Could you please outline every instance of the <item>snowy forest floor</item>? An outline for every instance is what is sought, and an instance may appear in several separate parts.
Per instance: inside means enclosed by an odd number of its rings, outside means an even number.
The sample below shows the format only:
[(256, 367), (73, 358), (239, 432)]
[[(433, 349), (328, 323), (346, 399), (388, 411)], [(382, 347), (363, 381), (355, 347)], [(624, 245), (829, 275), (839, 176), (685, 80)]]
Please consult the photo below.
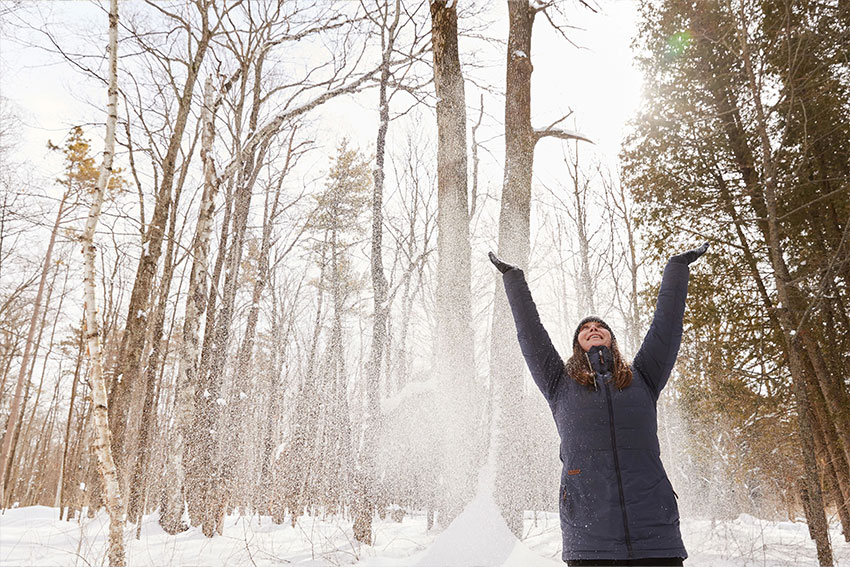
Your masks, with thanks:
[[(277, 526), (267, 517), (226, 517), (224, 536), (208, 539), (196, 527), (176, 536), (169, 536), (158, 525), (156, 515), (144, 516), (139, 539), (134, 539), (136, 526), (129, 526), (126, 532), (128, 566), (265, 566), (296, 565), (305, 566), (356, 565), (363, 567), (404, 567), (457, 564), (469, 561), (463, 557), (476, 547), (475, 534), (482, 527), (501, 541), (491, 542), (479, 551), (480, 559), (468, 565), (560, 566), (560, 532), (556, 513), (528, 513), (525, 520), (525, 536), (521, 543), (486, 526), (493, 519), (469, 514), (460, 518), (447, 529), (426, 531), (425, 514), (409, 514), (400, 524), (388, 518), (374, 522), (375, 543), (371, 546), (362, 546), (353, 541), (350, 521), (304, 517), (293, 528), (288, 522)], [(682, 522), (683, 536), (690, 555), (686, 565), (718, 567), (816, 565), (815, 550), (804, 523), (772, 522), (742, 515), (734, 520), (713, 523), (709, 520), (687, 519)], [(68, 522), (57, 520), (59, 510), (45, 507), (29, 507), (7, 510), (0, 518), (0, 566), (106, 566), (108, 522), (104, 512), (94, 518)], [(850, 548), (834, 525), (831, 533), (837, 565), (850, 565)]]

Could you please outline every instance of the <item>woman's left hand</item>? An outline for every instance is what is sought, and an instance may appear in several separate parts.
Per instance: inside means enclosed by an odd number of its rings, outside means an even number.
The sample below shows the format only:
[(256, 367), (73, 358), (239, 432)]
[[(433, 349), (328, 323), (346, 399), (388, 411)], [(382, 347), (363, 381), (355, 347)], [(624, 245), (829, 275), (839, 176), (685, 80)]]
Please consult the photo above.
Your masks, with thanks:
[(516, 266), (511, 265), (506, 263), (502, 261), (491, 251), (487, 254), (490, 260), (499, 271), (503, 274), (512, 269), (516, 269)]
[(708, 241), (701, 246), (670, 258), (670, 261), (688, 265), (692, 263), (706, 252), (709, 246)]

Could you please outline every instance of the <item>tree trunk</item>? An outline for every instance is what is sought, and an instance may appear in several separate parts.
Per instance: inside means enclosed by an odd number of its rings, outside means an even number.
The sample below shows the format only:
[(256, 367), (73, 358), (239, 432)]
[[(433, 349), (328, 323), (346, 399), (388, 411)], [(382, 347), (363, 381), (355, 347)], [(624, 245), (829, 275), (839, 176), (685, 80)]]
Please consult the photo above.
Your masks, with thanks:
[[(23, 438), (28, 443), (31, 428), (35, 420), (36, 410), (38, 409), (44, 381), (47, 371), (47, 364), (53, 351), (56, 328), (58, 324), (60, 316), (63, 312), (62, 307), (66, 294), (61, 293), (52, 326), (48, 349), (44, 356), (39, 384), (36, 395), (27, 423)], [(32, 380), (33, 371), (40, 346), (52, 295), (59, 272), (58, 266), (52, 279), (45, 302), (44, 311), (38, 337), (33, 354), (33, 363), (28, 374), (28, 380)], [(43, 471), (41, 467), (35, 466), (36, 452), (35, 450), (27, 467), (27, 471)], [(39, 487), (38, 482), (31, 480), (27, 489), (28, 495), (34, 489)], [(70, 271), (66, 269), (62, 290), (67, 289), (67, 283)], [(48, 412), (49, 416), (53, 411), (53, 404), (56, 400), (56, 391)], [(37, 442), (41, 442), (44, 438), (41, 434)], [(61, 376), (61, 360), (60, 362), (59, 376)]]
[(802, 329), (799, 334), (823, 395), (828, 410), (830, 423), (834, 423), (846, 458), (850, 463), (850, 413), (843, 389), (838, 377), (832, 376), (823, 359), (821, 352), (821, 347), (809, 329)]
[(822, 455), (824, 484), (828, 493), (833, 499), (846, 541), (850, 541), (850, 511), (848, 507), (849, 497), (846, 482), (846, 474), (842, 477), (837, 468), (845, 462), (835, 459), (835, 452), (828, 442), (824, 431), (826, 426), (818, 418), (812, 420), (815, 447), (818, 453)]
[[(259, 514), (264, 515), (273, 515), (273, 521), (280, 524), (284, 519), (276, 514), (277, 510), (274, 506), (273, 487), (278, 486), (271, 481), (274, 473), (272, 458), (275, 447), (275, 440), (281, 419), (281, 411), (283, 392), (287, 381), (285, 376), (282, 387), (280, 377), (284, 374), (285, 354), (286, 346), (289, 342), (293, 327), (293, 320), (291, 316), (285, 329), (281, 332), (281, 314), (279, 310), (276, 293), (272, 293), (272, 309), (273, 317), (271, 331), (271, 335), (279, 339), (272, 351), (272, 356), (269, 366), (271, 372), (268, 378), (269, 406), (264, 432), (260, 474), (260, 489), (254, 500)], [(271, 270), (272, 280), (271, 285), (272, 291), (277, 289), (274, 280), (275, 270)]]
[(275, 500), (274, 516), (282, 521), (286, 508), (290, 511), (292, 527), (303, 512), (305, 505), (305, 496), (309, 488), (309, 469), (314, 463), (307, 462), (304, 456), (311, 454), (311, 448), (317, 444), (318, 419), (320, 410), (318, 395), (319, 387), (316, 366), (317, 350), (322, 327), (324, 299), (324, 287), (326, 279), (326, 252), (324, 247), (319, 261), (320, 275), (316, 287), (318, 295), (312, 334), (308, 352), (304, 377), (294, 414), (294, 422), (292, 426), (292, 440), (288, 445), (303, 453), (295, 455), (292, 463), (285, 463), (287, 470), (281, 497)]
[[(90, 432), (88, 425), (90, 421), (91, 409), (90, 398), (82, 396), (82, 404), (76, 422), (75, 436), (73, 447), (70, 452), (68, 467), (66, 471), (66, 479), (65, 485), (68, 489), (63, 489), (63, 498), (65, 502), (65, 519), (67, 520), (75, 515), (82, 505), (82, 498), (79, 494), (81, 488), (79, 480), (81, 471), (85, 471), (83, 456), (88, 455), (83, 451), (88, 445), (88, 436)], [(80, 331), (81, 335), (82, 350), (80, 356), (86, 356), (85, 349), (85, 317)], [(87, 370), (80, 375), (85, 377)]]
[[(280, 175), (273, 194), (270, 189), (266, 196), (261, 241), (259, 253), (257, 274), (254, 280), (250, 308), (243, 337), (237, 352), (235, 370), (225, 418), (223, 430), (224, 448), (219, 466), (222, 472), (221, 481), (227, 493), (220, 501), (228, 500), (234, 494), (236, 481), (246, 482), (246, 461), (243, 449), (248, 442), (246, 434), (249, 425), (246, 420), (261, 399), (252, 393), (258, 390), (251, 383), (250, 377), (255, 374), (252, 362), (256, 329), (259, 317), (260, 304), (266, 285), (269, 273), (269, 257), (272, 245), (272, 232), (278, 213), (282, 186), (288, 167), (288, 162)], [(248, 502), (245, 494), (239, 494), (239, 502)], [(291, 143), (295, 134), (294, 130), (290, 142), (290, 157), (292, 149)]]
[(95, 441), (92, 448), (98, 459), (99, 468), (105, 490), (107, 509), (110, 517), (109, 540), (109, 567), (118, 567), (126, 564), (123, 537), (123, 508), (118, 475), (112, 453), (111, 435), (109, 424), (107, 394), (103, 371), (99, 322), (97, 316), (96, 277), (94, 236), (112, 169), (117, 118), (117, 72), (118, 0), (111, 0), (109, 16), (109, 73), (107, 130), (104, 145), (104, 156), (92, 204), (81, 240), (85, 259), (85, 275), (84, 280), (85, 296), (86, 337), (91, 366), (90, 384), (95, 426)]
[(472, 394), (475, 377), (470, 284), (471, 279), (467, 171), (466, 108), (464, 83), (459, 56), (456, 2), (431, 1), (432, 38), (435, 88), (437, 99), (437, 123), (438, 243), (436, 337), (434, 364), (441, 392), (444, 396), (445, 423), (441, 469), (446, 483), (443, 510), (448, 516), (440, 519), (446, 525), (458, 514), (469, 500), (474, 479), (475, 449), (469, 444), (456, 441), (470, 435), (475, 419)]
[(169, 230), (163, 274), (159, 286), (158, 300), (154, 307), (153, 326), (150, 332), (151, 351), (148, 357), (145, 371), (144, 396), (136, 457), (133, 465), (132, 478), (130, 483), (128, 507), (128, 521), (139, 524), (143, 514), (143, 495), (146, 489), (146, 474), (150, 453), (151, 435), (156, 419), (155, 393), (158, 389), (158, 376), (163, 360), (163, 335), (166, 312), (175, 266), (173, 258), (176, 239), (177, 209), (182, 188), (178, 186), (175, 192), (174, 202), (169, 219)]
[(756, 125), (761, 143), (764, 171), (763, 188), (767, 214), (768, 236), (767, 244), (775, 282), (781, 303), (777, 311), (788, 351), (798, 409), (798, 416), (806, 475), (805, 480), (805, 493), (808, 499), (808, 523), (816, 544), (819, 563), (822, 567), (832, 566), (833, 560), (828, 529), (814, 451), (812, 426), (810, 421), (812, 412), (803, 379), (804, 364), (802, 359), (805, 355), (797, 337), (797, 323), (799, 319), (795, 312), (797, 304), (790, 284), (791, 278), (784, 259), (777, 211), (776, 182), (777, 169), (767, 129), (767, 124), (750, 56), (747, 35), (747, 23), (742, 4), (740, 9), (739, 36), (743, 61), (749, 88), (756, 109)]
[(576, 142), (574, 161), (567, 163), (569, 173), (572, 183), (574, 212), (567, 212), (575, 224), (578, 241), (579, 263), (579, 270), (575, 292), (578, 298), (579, 310), (579, 316), (583, 317), (592, 314), (596, 314), (596, 308), (594, 298), (596, 294), (594, 279), (591, 275), (590, 256), (590, 237), (588, 233), (587, 214), (587, 204), (588, 182), (579, 166), (580, 157), (578, 143)]
[[(233, 236), (227, 253), (225, 277), (222, 293), (222, 303), (215, 317), (215, 335), (212, 343), (208, 374), (201, 378), (206, 380), (205, 386), (207, 406), (196, 410), (204, 413), (203, 419), (209, 422), (209, 427), (201, 430), (205, 443), (195, 449), (209, 454), (208, 468), (197, 472), (207, 477), (201, 524), (205, 536), (212, 537), (216, 532), (221, 533), (224, 509), (227, 504), (225, 495), (229, 492), (229, 486), (223, 486), (224, 474), (222, 468), (220, 440), (209, 433), (210, 428), (219, 429), (225, 425), (224, 417), (222, 391), (226, 374), (225, 362), (231, 339), (231, 328), (246, 228), (252, 193), (251, 189), (253, 177), (248, 173), (236, 190), (231, 232)], [(224, 450), (234, 450), (231, 446)]]
[[(499, 223), (498, 256), (507, 262), (527, 270), (529, 260), (531, 187), (535, 139), (530, 119), (532, 65), (530, 60), (532, 32), (535, 12), (526, 2), (508, 1), (509, 29), (507, 56), (505, 116), (505, 164)], [(497, 446), (496, 499), (511, 531), (518, 537), (522, 536), (524, 498), (513, 471), (521, 469), (520, 454), (515, 448), (521, 444), (523, 359), (516, 339), (513, 321), (500, 278), (496, 285), (492, 333), (490, 372), (497, 393), (498, 431)]]
[(155, 208), (149, 225), (142, 241), (143, 252), (139, 262), (129, 303), (125, 329), (117, 362), (119, 366), (115, 374), (110, 395), (110, 420), (113, 425), (113, 448), (122, 478), (126, 482), (126, 465), (123, 461), (124, 440), (130, 401), (138, 385), (148, 325), (148, 311), (153, 279), (156, 273), (169, 210), (171, 206), (171, 197), (177, 166), (177, 159), (192, 106), (192, 97), (197, 79), (212, 33), (209, 28), (208, 13), (209, 3), (205, 0), (198, 3), (202, 23), (201, 34), (194, 56), (187, 66), (187, 75), (180, 98), (168, 147), (162, 163), (162, 178), (157, 192)]
[(846, 539), (850, 542), (850, 466), (844, 454), (838, 441), (836, 430), (836, 424), (830, 420), (823, 396), (813, 369), (807, 363), (806, 374), (807, 390), (813, 413), (813, 428), (815, 435), (816, 446), (823, 445), (823, 458), (825, 462), (825, 476), (834, 480), (833, 486), (836, 506)]
[(356, 540), (370, 546), (372, 542), (371, 524), (375, 509), (376, 495), (378, 491), (376, 469), (377, 439), (381, 421), (380, 398), (381, 365), (387, 340), (387, 319), (388, 313), (387, 282), (383, 265), (383, 205), (385, 146), (390, 117), (387, 89), (390, 78), (390, 67), (401, 10), (401, 0), (396, 0), (390, 23), (389, 1), (381, 6), (386, 8), (382, 13), (383, 19), (381, 31), (382, 51), (382, 62), (379, 89), (379, 124), (376, 143), (375, 167), (373, 174), (371, 256), (371, 280), (373, 292), (373, 313), (372, 342), (367, 374), (366, 392), (368, 417), (364, 434), (364, 443), (354, 480), (355, 502), (353, 533)]
[[(25, 506), (40, 505), (40, 495), (44, 488), (44, 479), (48, 462), (48, 458), (52, 444), (52, 432), (58, 408), (56, 402), (59, 396), (59, 388), (62, 382), (57, 380), (54, 387), (54, 392), (40, 431), (27, 466), (30, 476), (23, 502)], [(61, 363), (58, 370), (61, 376)]]
[(629, 203), (634, 200), (627, 196), (624, 184), (619, 179), (603, 178), (606, 193), (610, 196), (612, 207), (612, 232), (615, 228), (613, 223), (617, 222), (621, 223), (625, 230), (627, 248), (626, 261), (628, 272), (627, 290), (625, 294), (627, 298), (627, 306), (622, 311), (626, 326), (626, 345), (628, 353), (636, 353), (640, 346), (642, 328), (640, 321), (638, 289), (639, 285), (639, 270), (640, 264), (637, 253), (637, 241), (635, 233), (635, 219)]
[(60, 471), (56, 489), (56, 496), (54, 506), (60, 509), (60, 520), (62, 515), (62, 509), (64, 508), (65, 484), (65, 480), (68, 461), (68, 455), (70, 447), (70, 436), (73, 413), (82, 362), (84, 343), (84, 333), (83, 328), (85, 324), (83, 320), (79, 335), (78, 352), (75, 367), (69, 404), (68, 416), (65, 430), (63, 455), (60, 467)]
[(174, 424), (169, 441), (169, 448), (166, 466), (167, 473), (161, 498), (162, 508), (159, 523), (166, 532), (173, 535), (188, 528), (182, 521), (184, 509), (184, 494), (200, 484), (187, 482), (185, 461), (191, 462), (192, 445), (187, 443), (192, 429), (200, 360), (199, 337), (200, 322), (206, 312), (208, 291), (207, 286), (210, 246), (215, 208), (215, 199), (219, 186), (216, 177), (213, 155), (216, 110), (221, 98), (216, 99), (212, 75), (208, 76), (205, 83), (203, 107), (201, 113), (201, 143), (200, 156), (202, 161), (204, 185), (199, 210), (199, 214), (191, 249), (192, 265), (186, 302), (178, 362), (174, 416)]
[[(233, 487), (233, 477), (228, 467), (227, 452), (236, 449), (228, 446), (229, 438), (213, 439), (208, 432), (211, 427), (226, 432), (229, 412), (225, 412), (223, 408), (226, 403), (221, 397), (227, 372), (225, 357), (230, 346), (234, 309), (251, 200), (254, 186), (272, 139), (268, 137), (245, 152), (236, 149), (240, 167), (236, 172), (234, 205), (231, 229), (232, 238), (226, 259), (225, 281), (221, 290), (222, 303), (217, 312), (208, 312), (208, 319), (214, 316), (213, 336), (209, 345), (210, 353), (204, 352), (202, 356), (203, 363), (200, 379), (206, 381), (204, 386), (209, 395), (204, 397), (204, 407), (195, 409), (205, 414), (201, 420), (210, 424), (199, 428), (201, 440), (197, 450), (208, 453), (210, 459), (198, 472), (207, 478), (203, 498), (202, 526), (205, 534), (210, 538), (216, 532), (221, 533), (223, 520)], [(249, 133), (255, 132), (261, 103), (260, 84), (257, 79), (253, 87), (252, 105), (247, 128)], [(237, 113), (236, 135), (235, 144), (241, 144), (241, 113)], [(261, 75), (263, 59), (262, 52), (255, 63), (254, 77)], [(246, 80), (243, 74), (240, 108), (246, 99)], [(226, 252), (223, 246), (219, 254)], [(205, 339), (204, 350), (208, 346)]]
[(325, 417), (326, 423), (322, 458), (327, 459), (326, 468), (327, 474), (322, 475), (324, 482), (332, 482), (325, 487), (325, 502), (319, 501), (332, 514), (341, 511), (348, 496), (353, 465), (351, 422), (348, 400), (347, 375), (345, 361), (345, 344), (343, 338), (343, 318), (349, 293), (344, 287), (343, 255), (346, 249), (340, 241), (338, 227), (334, 226), (331, 230), (331, 269), (334, 278), (331, 283), (333, 308), (330, 342), (328, 349), (328, 363), (330, 368), (328, 390), (330, 400), (329, 411)]

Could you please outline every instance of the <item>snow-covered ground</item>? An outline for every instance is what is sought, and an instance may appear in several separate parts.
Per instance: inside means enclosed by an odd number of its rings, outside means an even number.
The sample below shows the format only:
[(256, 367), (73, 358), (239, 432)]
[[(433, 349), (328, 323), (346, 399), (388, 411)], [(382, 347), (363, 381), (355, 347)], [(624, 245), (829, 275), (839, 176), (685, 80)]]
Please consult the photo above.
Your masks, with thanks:
[[(424, 514), (411, 514), (398, 523), (390, 519), (375, 522), (375, 544), (361, 547), (353, 540), (350, 521), (304, 517), (295, 525), (276, 525), (265, 517), (227, 517), (224, 537), (206, 538), (196, 528), (173, 537), (160, 530), (156, 516), (147, 516), (143, 521), (139, 539), (135, 539), (135, 525), (126, 531), (128, 566), (264, 566), (297, 565), (303, 566), (356, 565), (364, 567), (405, 567), (443, 565), (560, 566), (560, 535), (557, 514), (527, 514), (524, 541), (516, 542), (488, 508), (490, 502), (473, 502), (448, 529), (426, 531)], [(718, 567), (816, 565), (814, 546), (803, 523), (770, 522), (744, 515), (732, 521), (713, 524), (707, 520), (685, 520), (681, 528), (691, 556), (685, 565)], [(43, 506), (8, 510), (0, 518), (0, 566), (80, 566), (106, 565), (107, 516), (68, 522), (57, 520), (58, 510)], [(850, 548), (834, 525), (832, 537), (837, 565), (850, 565)]]

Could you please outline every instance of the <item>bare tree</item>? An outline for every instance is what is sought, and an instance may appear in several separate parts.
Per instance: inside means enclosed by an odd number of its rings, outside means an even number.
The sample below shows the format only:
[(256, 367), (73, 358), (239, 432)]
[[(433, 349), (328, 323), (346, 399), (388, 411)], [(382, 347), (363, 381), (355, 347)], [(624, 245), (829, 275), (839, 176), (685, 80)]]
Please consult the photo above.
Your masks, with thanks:
[(435, 250), (433, 243), (433, 234), (436, 227), (436, 211), (432, 200), (433, 170), (428, 154), (430, 150), (427, 141), (422, 139), (418, 132), (409, 132), (403, 154), (392, 158), (395, 181), (400, 188), (399, 202), (401, 209), (398, 215), (390, 215), (387, 219), (387, 229), (399, 257), (397, 262), (403, 273), (400, 279), (391, 277), (399, 282), (389, 295), (393, 299), (400, 291), (401, 313), (397, 318), (400, 328), (394, 333), (388, 333), (389, 347), (395, 356), (388, 356), (387, 366), (386, 395), (391, 395), (406, 386), (410, 379), (411, 352), (409, 344), (412, 310), (418, 296), (422, 294), (425, 282), (425, 272), (429, 258)]
[(438, 139), (437, 154), (438, 230), (437, 303), (435, 352), (440, 354), (439, 362), (435, 358), (435, 373), (446, 397), (445, 409), (450, 417), (444, 435), (445, 459), (442, 465), (442, 473), (447, 482), (443, 506), (447, 523), (458, 514), (470, 496), (475, 457), (473, 445), (456, 443), (458, 438), (469, 434), (475, 419), (474, 410), (470, 411), (475, 373), (470, 290), (471, 268), (471, 251), (469, 237), (469, 220), (465, 89), (459, 54), (456, 1), (431, 1), (432, 36), (435, 90), (437, 98), (437, 123)]
[[(537, 142), (546, 137), (588, 140), (580, 134), (556, 126), (570, 115), (569, 114), (542, 129), (535, 129), (531, 123), (531, 76), (533, 69), (531, 58), (532, 30), (536, 15), (540, 12), (552, 23), (547, 10), (555, 10), (554, 3), (518, 2), (508, 0), (509, 31), (507, 53), (505, 116), (505, 163), (499, 222), (498, 253), (505, 260), (524, 269), (528, 267), (530, 244), (530, 207), (534, 149)], [(518, 413), (523, 406), (516, 401), (522, 399), (523, 360), (514, 336), (513, 324), (504, 290), (499, 282), (496, 293), (491, 340), (490, 373), (499, 393), (499, 426), (498, 457), (499, 469), (496, 476), (496, 496), (509, 527), (518, 538), (522, 536), (522, 496), (513, 483), (512, 472), (520, 467), (518, 452), (512, 449), (520, 440), (510, 436), (519, 434), (522, 417)]]
[[(216, 25), (210, 21), (210, 10), (213, 3), (209, 0), (193, 0), (200, 19), (199, 33), (196, 41), (189, 28), (184, 30), (193, 37), (189, 41), (190, 46), (194, 43), (194, 52), (190, 51), (185, 62), (187, 72), (182, 85), (178, 86), (174, 75), (170, 77), (178, 105), (177, 113), (170, 125), (172, 129), (167, 138), (167, 148), (160, 164), (161, 178), (157, 189), (154, 210), (142, 238), (142, 250), (129, 302), (120, 352), (116, 360), (119, 365), (115, 372), (112, 383), (110, 417), (113, 423), (113, 447), (124, 483), (128, 482), (127, 465), (124, 452), (126, 426), (129, 414), (132, 394), (139, 385), (148, 323), (148, 315), (153, 283), (161, 253), (169, 211), (171, 207), (175, 177), (179, 171), (178, 159), (192, 107), (193, 95), (199, 74), (211, 40), (216, 31)], [(186, 21), (180, 14), (169, 12), (161, 6), (151, 2), (153, 7), (181, 28), (186, 28)], [(133, 35), (150, 53), (157, 53), (156, 49), (145, 44), (146, 38), (141, 32)], [(233, 4), (229, 4), (227, 10), (232, 9)]]
[[(604, 193), (604, 201), (609, 223), (609, 230), (619, 249), (625, 250), (624, 254), (625, 262), (622, 262), (622, 257), (617, 253), (608, 256), (607, 267), (615, 286), (614, 293), (619, 312), (625, 323), (626, 353), (636, 353), (640, 345), (642, 327), (640, 320), (638, 289), (639, 289), (639, 272), (642, 262), (638, 255), (638, 238), (630, 197), (624, 184), (609, 171), (603, 171), (600, 165), (597, 171)], [(619, 268), (625, 265), (625, 276)]]
[(575, 225), (578, 248), (578, 260), (579, 264), (575, 284), (575, 293), (577, 297), (579, 313), (583, 316), (597, 313), (597, 306), (596, 302), (598, 273), (591, 264), (592, 240), (599, 227), (595, 231), (588, 221), (588, 214), (599, 208), (592, 202), (588, 204), (588, 198), (592, 197), (590, 189), (591, 183), (591, 178), (580, 164), (580, 156), (578, 143), (576, 142), (574, 155), (567, 160), (568, 172), (572, 185), (570, 206), (566, 207), (566, 212)]
[(84, 341), (85, 337), (83, 332), (84, 320), (83, 320), (80, 327), (77, 352), (74, 368), (67, 421), (65, 429), (62, 456), (56, 488), (56, 494), (54, 504), (60, 511), (60, 520), (62, 515), (62, 510), (67, 497), (65, 487), (66, 483), (67, 469), (69, 462), (68, 456), (71, 445), (71, 429), (74, 411), (74, 405), (77, 395), (77, 390), (79, 384), (84, 351)]
[(85, 289), (86, 339), (91, 365), (90, 381), (96, 439), (92, 450), (97, 454), (101, 476), (106, 492), (107, 509), (110, 517), (109, 544), (109, 562), (111, 567), (119, 567), (125, 564), (123, 533), (124, 520), (122, 499), (117, 470), (112, 454), (111, 432), (109, 424), (107, 395), (101, 353), (100, 329), (97, 313), (95, 253), (94, 236), (112, 169), (117, 119), (117, 90), (118, 0), (111, 0), (109, 16), (109, 78), (106, 132), (104, 143), (104, 157), (97, 186), (81, 240), (85, 259)]
[(356, 493), (354, 532), (356, 540), (366, 543), (372, 542), (371, 524), (378, 492), (375, 457), (377, 452), (378, 433), (381, 427), (380, 395), (381, 369), (387, 341), (387, 330), (390, 307), (389, 288), (383, 262), (384, 247), (383, 242), (386, 140), (390, 121), (390, 104), (393, 97), (402, 90), (413, 90), (416, 86), (405, 84), (404, 79), (415, 59), (412, 55), (405, 67), (393, 69), (393, 55), (401, 50), (399, 43), (402, 32), (407, 28), (414, 28), (414, 36), (409, 42), (412, 53), (420, 49), (421, 38), (415, 25), (410, 25), (424, 2), (420, 3), (414, 10), (403, 8), (400, 0), (378, 0), (374, 11), (366, 8), (367, 16), (377, 28), (381, 44), (381, 60), (378, 93), (379, 122), (376, 140), (375, 166), (373, 172), (371, 251), (370, 255), (373, 296), (373, 309), (372, 342), (368, 367), (366, 388), (368, 417), (363, 444), (354, 480)]
[(204, 181), (197, 222), (191, 248), (192, 265), (187, 294), (179, 359), (179, 367), (176, 385), (175, 425), (170, 437), (167, 481), (163, 489), (160, 523), (165, 531), (172, 534), (185, 530), (182, 519), (184, 509), (183, 498), (185, 480), (184, 455), (186, 449), (185, 440), (193, 412), (194, 385), (196, 381), (200, 322), (206, 307), (208, 260), (215, 199), (218, 187), (212, 153), (215, 136), (215, 111), (222, 98), (216, 96), (213, 78), (208, 76), (205, 83), (204, 100), (201, 117), (202, 130), (201, 151)]
[(163, 366), (165, 356), (163, 338), (170, 288), (176, 265), (174, 257), (177, 240), (177, 213), (183, 186), (182, 180), (177, 183), (174, 194), (174, 202), (169, 214), (167, 239), (163, 272), (157, 286), (157, 300), (152, 306), (152, 325), (148, 332), (150, 336), (145, 340), (151, 347), (145, 363), (143, 404), (135, 457), (130, 478), (128, 497), (128, 520), (140, 526), (147, 486), (148, 471), (152, 444), (152, 431), (156, 423), (156, 403), (160, 382), (160, 372)]
[(37, 292), (33, 303), (32, 312), (14, 394), (0, 449), (0, 505), (5, 506), (5, 493), (8, 481), (7, 473), (9, 466), (15, 432), (19, 430), (22, 407), (21, 403), (25, 379), (30, 368), (30, 355), (33, 348), (35, 335), (38, 325), (43, 295), (48, 276), (51, 271), (52, 254), (61, 223), (65, 214), (67, 202), (72, 193), (69, 186), (63, 193), (55, 221), (49, 239)]

